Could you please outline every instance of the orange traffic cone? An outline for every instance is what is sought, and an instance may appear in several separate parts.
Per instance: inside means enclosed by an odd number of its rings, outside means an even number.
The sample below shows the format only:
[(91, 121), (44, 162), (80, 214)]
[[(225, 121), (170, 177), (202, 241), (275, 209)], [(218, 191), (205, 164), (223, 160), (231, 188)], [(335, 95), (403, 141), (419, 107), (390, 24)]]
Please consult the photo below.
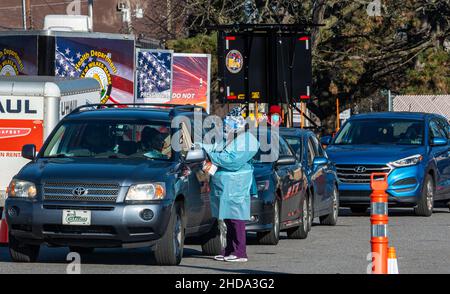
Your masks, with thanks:
[(1, 214), (0, 231), (0, 244), (7, 244), (8, 242), (8, 227), (6, 221), (5, 215), (4, 214), (4, 210), (2, 216)]
[(388, 252), (388, 274), (399, 274), (398, 265), (396, 254), (396, 251), (394, 247), (389, 247)]

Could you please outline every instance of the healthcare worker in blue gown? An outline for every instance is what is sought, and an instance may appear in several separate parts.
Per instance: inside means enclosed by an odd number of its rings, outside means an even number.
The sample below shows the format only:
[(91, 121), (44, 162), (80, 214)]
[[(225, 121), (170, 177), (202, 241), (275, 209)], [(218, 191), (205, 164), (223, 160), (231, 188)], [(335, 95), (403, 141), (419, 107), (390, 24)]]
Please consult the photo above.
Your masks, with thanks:
[(248, 257), (246, 251), (246, 237), (245, 224), (250, 218), (250, 212), (251, 194), (257, 194), (257, 190), (253, 172), (253, 167), (250, 162), (257, 152), (259, 148), (259, 144), (255, 136), (246, 129), (246, 120), (242, 117), (240, 108), (234, 108), (224, 120), (224, 146), (219, 150), (215, 147), (203, 145), (212, 163), (218, 167), (216, 172), (211, 179), (211, 207), (213, 216), (225, 222), (227, 230), (226, 239), (226, 245), (221, 255), (215, 256), (215, 260), (231, 262), (246, 262)]

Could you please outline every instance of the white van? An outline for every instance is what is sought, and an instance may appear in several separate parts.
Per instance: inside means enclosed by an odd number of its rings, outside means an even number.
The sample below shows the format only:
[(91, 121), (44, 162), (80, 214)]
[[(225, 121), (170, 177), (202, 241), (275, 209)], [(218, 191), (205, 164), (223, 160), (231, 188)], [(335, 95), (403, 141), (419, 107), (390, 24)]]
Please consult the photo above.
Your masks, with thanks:
[(101, 88), (97, 80), (92, 78), (76, 79), (65, 79), (42, 76), (16, 76), (12, 77), (0, 77), (0, 212), (6, 197), (6, 189), (10, 181), (28, 161), (21, 156), (22, 145), (35, 144), (38, 150), (59, 121), (77, 107), (86, 104), (100, 103)]

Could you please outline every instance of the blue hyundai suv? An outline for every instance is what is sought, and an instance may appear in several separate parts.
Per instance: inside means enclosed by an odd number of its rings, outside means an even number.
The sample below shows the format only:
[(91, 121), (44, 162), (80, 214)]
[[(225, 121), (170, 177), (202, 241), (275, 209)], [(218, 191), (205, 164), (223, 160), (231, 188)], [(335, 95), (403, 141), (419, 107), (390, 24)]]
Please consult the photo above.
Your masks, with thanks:
[(365, 212), (370, 203), (370, 174), (376, 172), (388, 173), (389, 206), (414, 207), (416, 215), (425, 216), (431, 216), (435, 202), (450, 202), (450, 127), (447, 119), (442, 116), (434, 114), (402, 112), (388, 112), (363, 114), (352, 116), (343, 126), (333, 139), (328, 136), (322, 138), (321, 143), (328, 146), (327, 153), (336, 166), (339, 179), (340, 201), (341, 206), (350, 207), (353, 212)]

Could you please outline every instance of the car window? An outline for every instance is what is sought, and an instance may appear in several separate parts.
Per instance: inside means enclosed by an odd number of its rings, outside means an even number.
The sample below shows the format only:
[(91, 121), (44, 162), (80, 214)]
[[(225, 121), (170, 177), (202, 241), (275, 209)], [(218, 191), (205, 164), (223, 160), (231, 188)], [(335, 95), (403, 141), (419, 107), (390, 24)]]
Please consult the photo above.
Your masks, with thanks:
[(68, 121), (64, 123), (58, 128), (43, 152), (43, 157), (78, 157), (101, 158), (138, 158), (159, 159), (166, 160), (172, 157), (170, 126), (165, 124), (147, 122), (145, 121), (96, 121)]
[(314, 146), (313, 141), (312, 143), (311, 138), (308, 138), (307, 140), (308, 144), (307, 153), (308, 153), (307, 155), (308, 165), (311, 166), (313, 164), (315, 155)]
[(302, 161), (303, 159), (303, 139), (302, 137), (292, 136), (286, 136), (285, 138), (288, 143), (296, 154), (297, 154), (299, 160)]
[(433, 119), (433, 120), (430, 121), (429, 127), (429, 131), (430, 139), (437, 138), (447, 138), (447, 135), (445, 131), (441, 126), (438, 121)]
[(445, 135), (446, 138), (450, 139), (450, 124), (444, 119), (438, 119), (437, 121), (442, 131)]
[(316, 137), (311, 137), (312, 139), (315, 151), (315, 155), (319, 157), (323, 157), (325, 156), (324, 151), (319, 141)]
[(280, 138), (280, 146), (279, 151), (280, 149), (280, 155), (288, 155), (293, 156), (293, 153), (290, 148), (287, 142), (281, 137)]
[(423, 145), (424, 129), (424, 122), (420, 120), (397, 119), (385, 118), (373, 119), (357, 119), (347, 122), (332, 143), (338, 145), (419, 145)]

